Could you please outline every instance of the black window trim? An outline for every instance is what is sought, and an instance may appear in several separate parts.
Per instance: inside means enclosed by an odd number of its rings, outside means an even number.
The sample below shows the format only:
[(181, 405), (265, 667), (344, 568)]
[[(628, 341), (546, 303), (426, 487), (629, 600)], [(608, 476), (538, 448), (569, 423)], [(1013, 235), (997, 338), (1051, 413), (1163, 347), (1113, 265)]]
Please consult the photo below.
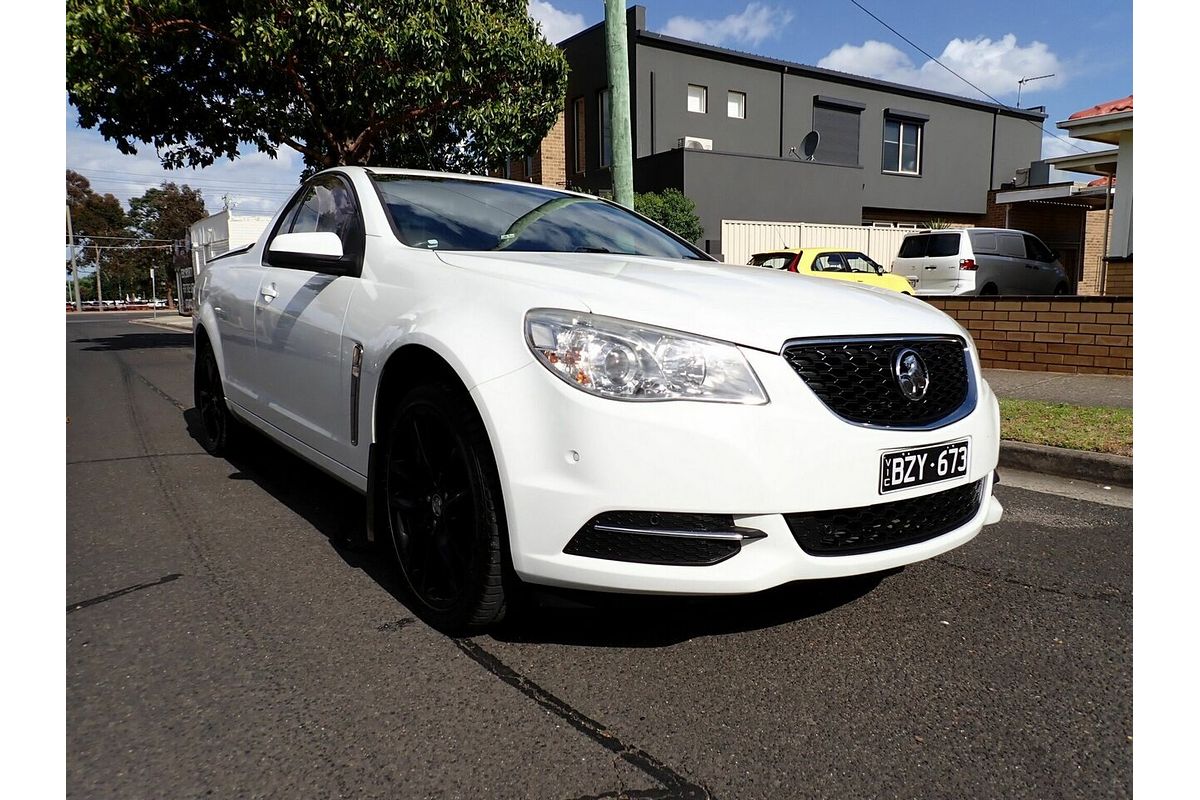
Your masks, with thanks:
[[(263, 267), (317, 272), (357, 278), (361, 276), (365, 253), (365, 220), (362, 203), (353, 180), (349, 174), (341, 170), (324, 170), (312, 176), (299, 187), (288, 200), (272, 228), (270, 236), (266, 239), (261, 257), (261, 263)], [(330, 176), (340, 177), (349, 187), (355, 204), (358, 221), (358, 230), (351, 247), (344, 251), (339, 267), (322, 267), (317, 263), (306, 264), (298, 263), (291, 264), (273, 263), (270, 258), (270, 247), (297, 201), (302, 201), (304, 196), (316, 180)]]

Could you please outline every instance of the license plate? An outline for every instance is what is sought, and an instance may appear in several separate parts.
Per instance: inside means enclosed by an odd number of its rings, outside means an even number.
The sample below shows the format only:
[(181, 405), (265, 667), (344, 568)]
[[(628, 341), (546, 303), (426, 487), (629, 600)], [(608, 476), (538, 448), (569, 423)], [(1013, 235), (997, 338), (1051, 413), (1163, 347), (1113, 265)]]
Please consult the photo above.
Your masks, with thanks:
[(969, 439), (963, 439), (931, 446), (893, 451), (881, 454), (880, 494), (962, 477), (967, 474), (969, 459)]

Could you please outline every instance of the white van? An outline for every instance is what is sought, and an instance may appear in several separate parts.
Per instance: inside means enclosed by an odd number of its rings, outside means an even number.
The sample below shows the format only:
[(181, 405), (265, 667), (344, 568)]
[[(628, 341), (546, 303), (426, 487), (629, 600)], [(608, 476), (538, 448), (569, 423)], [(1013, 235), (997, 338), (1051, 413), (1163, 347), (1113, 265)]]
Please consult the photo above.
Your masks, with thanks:
[(906, 236), (892, 265), (892, 272), (905, 277), (915, 284), (917, 295), (975, 294), (980, 295), (1065, 295), (1071, 292), (1069, 277), (1054, 253), (1034, 235), (1019, 230), (988, 228), (967, 228), (952, 230), (934, 230), (915, 232)]

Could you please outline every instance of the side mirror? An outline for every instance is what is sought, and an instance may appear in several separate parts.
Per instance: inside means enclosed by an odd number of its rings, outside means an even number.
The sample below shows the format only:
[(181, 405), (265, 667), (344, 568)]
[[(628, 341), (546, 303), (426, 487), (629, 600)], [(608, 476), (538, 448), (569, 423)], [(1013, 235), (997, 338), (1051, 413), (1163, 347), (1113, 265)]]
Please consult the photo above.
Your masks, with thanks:
[(302, 269), (333, 274), (347, 274), (353, 266), (345, 260), (341, 240), (336, 233), (329, 232), (302, 232), (276, 235), (269, 247), (269, 261), (272, 265)]

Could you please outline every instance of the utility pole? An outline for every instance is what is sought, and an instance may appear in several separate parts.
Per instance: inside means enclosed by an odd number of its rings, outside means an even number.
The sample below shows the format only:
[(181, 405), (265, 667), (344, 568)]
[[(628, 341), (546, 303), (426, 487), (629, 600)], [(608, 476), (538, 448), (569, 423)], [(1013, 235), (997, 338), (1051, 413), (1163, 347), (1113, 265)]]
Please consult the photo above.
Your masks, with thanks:
[(71, 259), (74, 293), (75, 310), (78, 312), (82, 310), (78, 271), (71, 213), (69, 203), (66, 207), (67, 226), (69, 246), (71, 253)]
[(99, 312), (104, 310), (102, 299), (101, 280), (101, 269), (100, 264), (101, 250), (99, 245), (95, 243), (96, 260), (95, 277), (98, 307)]
[(611, 167), (615, 201), (631, 210), (634, 204), (628, 61), (628, 43), (625, 5), (624, 0), (605, 0), (605, 24), (610, 100), (610, 123), (612, 160)]

